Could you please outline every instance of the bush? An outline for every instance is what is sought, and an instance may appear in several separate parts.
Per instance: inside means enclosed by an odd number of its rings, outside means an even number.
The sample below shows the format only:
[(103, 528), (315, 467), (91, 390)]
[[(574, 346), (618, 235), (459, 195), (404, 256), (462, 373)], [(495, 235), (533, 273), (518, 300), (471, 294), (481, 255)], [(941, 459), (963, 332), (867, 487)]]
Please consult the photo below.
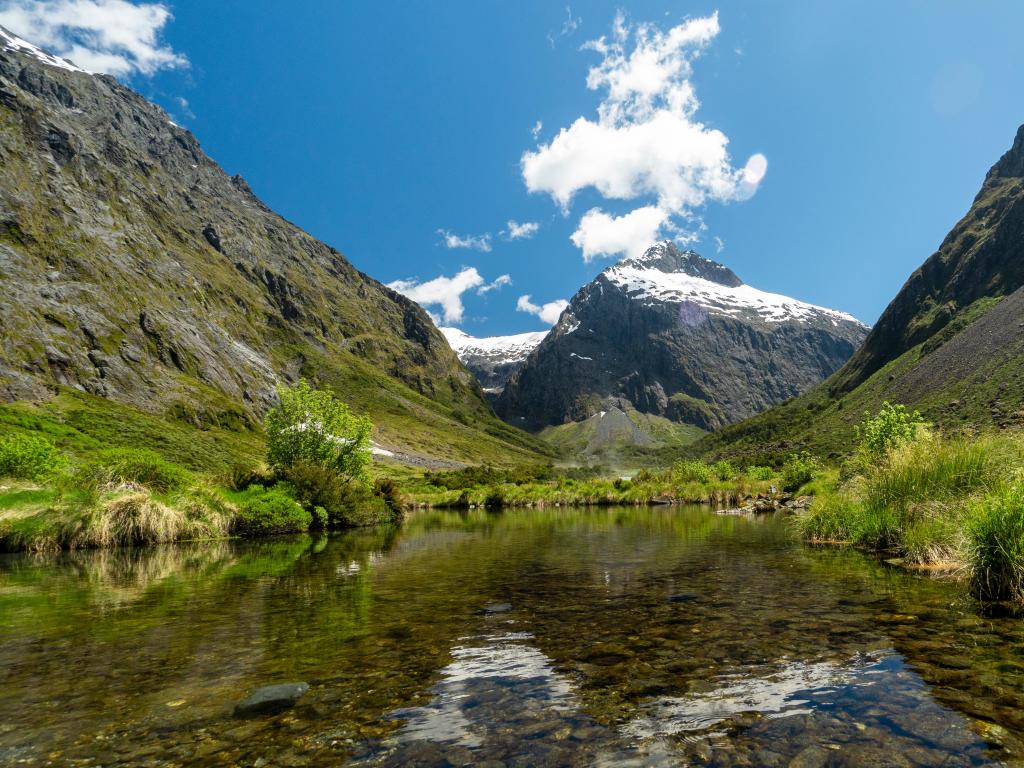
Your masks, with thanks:
[(724, 460), (720, 460), (713, 465), (712, 472), (715, 478), (721, 481), (726, 481), (732, 479), (736, 473), (735, 469), (729, 461)]
[(276, 478), (273, 472), (258, 468), (245, 465), (236, 464), (231, 469), (227, 482), (230, 489), (236, 491), (243, 491), (254, 485), (264, 485), (273, 484)]
[(912, 441), (919, 437), (928, 427), (918, 411), (909, 412), (905, 406), (884, 401), (877, 415), (872, 418), (866, 418), (862, 425), (855, 427), (861, 450), (871, 457), (884, 456), (898, 446)]
[(166, 492), (185, 488), (192, 480), (192, 476), (187, 470), (166, 460), (154, 451), (147, 449), (121, 448), (102, 451), (91, 461), (82, 477), (90, 472), (100, 483), (136, 483), (157, 492)]
[(354, 415), (346, 404), (337, 399), (330, 392), (311, 389), (307, 382), (301, 381), (296, 387), (278, 387), (279, 404), (268, 412), (265, 423), (268, 440), (268, 460), (273, 467), (286, 469), (301, 463), (317, 465), (334, 472), (347, 480), (362, 479), (371, 460), (370, 439), (372, 424), (368, 418)]
[(47, 439), (38, 435), (24, 434), (15, 434), (0, 439), (0, 477), (8, 477), (27, 480), (40, 480), (57, 472), (67, 463), (64, 455)]
[(766, 481), (770, 480), (775, 476), (775, 472), (771, 467), (763, 466), (749, 466), (746, 471), (748, 478), (754, 481)]
[(972, 593), (982, 599), (1003, 599), (1024, 600), (1024, 483), (1018, 480), (979, 500), (971, 507), (967, 529)]
[(301, 532), (307, 530), (312, 522), (312, 514), (307, 511), (280, 486), (267, 489), (252, 485), (246, 497), (240, 504), (232, 526), (232, 532), (245, 536), (257, 536)]
[(690, 482), (707, 483), (711, 481), (713, 477), (712, 468), (703, 462), (696, 460), (682, 460), (675, 463), (672, 470), (673, 478), (678, 482)]
[(373, 491), (374, 495), (383, 500), (387, 508), (391, 515), (393, 521), (396, 521), (402, 517), (404, 510), (404, 500), (398, 485), (392, 478), (379, 478), (374, 482)]
[(791, 454), (782, 469), (782, 487), (784, 491), (794, 492), (811, 481), (820, 468), (818, 460), (806, 451)]
[(292, 487), (295, 499), (306, 509), (311, 511), (318, 507), (322, 508), (327, 516), (325, 527), (331, 528), (346, 527), (352, 525), (353, 514), (359, 505), (365, 502), (369, 494), (367, 488), (360, 483), (348, 481), (337, 474), (332, 470), (317, 464), (301, 462), (283, 471), (283, 479)]

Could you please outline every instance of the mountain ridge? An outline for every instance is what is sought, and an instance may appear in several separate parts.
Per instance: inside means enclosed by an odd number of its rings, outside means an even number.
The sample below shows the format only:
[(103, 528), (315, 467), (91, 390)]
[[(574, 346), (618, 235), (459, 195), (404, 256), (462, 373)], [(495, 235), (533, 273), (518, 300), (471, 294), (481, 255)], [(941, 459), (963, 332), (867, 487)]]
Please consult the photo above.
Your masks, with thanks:
[(624, 259), (606, 269), (576, 293), (550, 333), (512, 377), (495, 403), (497, 412), (509, 422), (533, 430), (586, 419), (611, 406), (659, 416), (708, 430), (743, 418), (809, 389), (846, 362), (868, 329), (849, 315), (746, 286), (729, 268), (665, 241), (653, 245), (642, 256)]
[(274, 385), (304, 377), (330, 388), (378, 422), (377, 438), (386, 448), (439, 452), (442, 461), (465, 462), (474, 459), (474, 443), (486, 453), (532, 456), (540, 446), (496, 420), (480, 388), (421, 307), (356, 269), (340, 254), (268, 209), (240, 176), (230, 176), (203, 152), (192, 133), (174, 124), (163, 110), (109, 76), (89, 74), (48, 60), (48, 54), (5, 36), (0, 58), (0, 268), (6, 289), (0, 303), (0, 400), (47, 402), (69, 388), (198, 427), (254, 430), (274, 398)]
[(1012, 145), (989, 169), (968, 211), (955, 223), (938, 248), (909, 277), (887, 307), (857, 353), (834, 376), (804, 396), (700, 440), (692, 450), (710, 455), (751, 456), (763, 454), (779, 455), (806, 448), (828, 456), (850, 451), (854, 438), (853, 426), (887, 400), (921, 410), (925, 417), (943, 429), (1006, 427), (1024, 424), (1024, 274), (1024, 124), (1017, 129)]

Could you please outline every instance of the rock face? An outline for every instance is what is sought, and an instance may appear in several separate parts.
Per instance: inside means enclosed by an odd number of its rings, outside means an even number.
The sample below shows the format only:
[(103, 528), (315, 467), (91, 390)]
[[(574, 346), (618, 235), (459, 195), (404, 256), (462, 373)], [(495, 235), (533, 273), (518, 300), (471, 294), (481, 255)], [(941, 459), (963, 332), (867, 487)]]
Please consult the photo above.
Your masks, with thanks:
[(322, 380), (356, 401), (418, 396), (492, 420), (482, 392), (420, 306), (356, 270), (343, 256), (270, 211), (239, 176), (229, 176), (203, 153), (193, 134), (173, 124), (162, 110), (108, 76), (92, 76), (3, 31), (0, 39), (0, 400), (46, 399), (60, 386), (71, 387), (151, 411), (186, 414), (193, 421), (251, 423), (272, 403), (274, 383), (305, 376)]
[(522, 367), (532, 351), (548, 336), (548, 331), (532, 332), (513, 335), (478, 338), (471, 336), (456, 328), (447, 327), (440, 329), (461, 361), (478, 379), (488, 395), (496, 395), (500, 393), (511, 376)]
[(862, 347), (832, 384), (832, 393), (850, 391), (891, 360), (936, 335), (979, 299), (1008, 296), (1024, 285), (1024, 126), (1020, 126), (1010, 149), (989, 171), (969, 211), (945, 238), (938, 250), (915, 271), (881, 316)]
[(612, 406), (627, 408), (712, 430), (754, 414), (809, 389), (837, 370), (852, 354), (866, 336), (868, 328), (849, 315), (758, 290), (744, 284), (730, 269), (691, 252), (680, 251), (672, 242), (654, 244), (642, 257), (624, 260), (606, 270), (577, 293), (555, 327), (509, 382), (496, 402), (497, 413), (511, 423), (532, 429), (586, 419)]
[(278, 713), (294, 706), (303, 695), (307, 692), (309, 687), (306, 682), (280, 684), (265, 686), (256, 690), (249, 697), (235, 705), (234, 712), (235, 717), (251, 717)]

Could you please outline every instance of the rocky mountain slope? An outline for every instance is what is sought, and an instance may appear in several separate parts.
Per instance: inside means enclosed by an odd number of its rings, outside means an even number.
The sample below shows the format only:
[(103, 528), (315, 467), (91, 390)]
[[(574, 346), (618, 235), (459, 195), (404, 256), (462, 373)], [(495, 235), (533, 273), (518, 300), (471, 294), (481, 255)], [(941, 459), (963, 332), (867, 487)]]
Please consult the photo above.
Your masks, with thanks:
[(441, 331), (463, 364), (475, 375), (489, 395), (495, 395), (500, 393), (509, 379), (525, 362), (534, 349), (547, 337), (548, 331), (532, 332), (505, 336), (483, 337), (474, 337), (456, 328), (442, 326)]
[(954, 227), (933, 255), (911, 276), (883, 314), (859, 351), (833, 378), (804, 397), (711, 436), (697, 446), (701, 451), (724, 454), (784, 453), (797, 447), (809, 447), (823, 454), (838, 453), (851, 447), (854, 424), (888, 400), (921, 409), (925, 416), (943, 428), (1001, 426), (1024, 423), (1024, 126), (1020, 127), (1010, 150), (990, 169), (969, 211)]
[(419, 306), (355, 269), (342, 255), (267, 209), (240, 176), (230, 176), (204, 154), (192, 133), (173, 124), (162, 110), (108, 76), (93, 76), (3, 31), (0, 42), (0, 401), (52, 402), (64, 393), (103, 399), (200, 428), (250, 429), (273, 401), (275, 383), (305, 376), (331, 388), (378, 422), (378, 441), (391, 448), (431, 451), (450, 461), (529, 454), (537, 445), (494, 418), (481, 389)]
[(577, 293), (555, 327), (509, 382), (496, 402), (496, 411), (510, 423), (534, 429), (584, 420), (613, 407), (625, 412), (633, 410), (709, 430), (743, 419), (807, 390), (840, 368), (864, 339), (868, 328), (849, 315), (758, 290), (743, 283), (730, 269), (666, 241), (652, 246), (642, 257), (624, 260), (607, 269)]

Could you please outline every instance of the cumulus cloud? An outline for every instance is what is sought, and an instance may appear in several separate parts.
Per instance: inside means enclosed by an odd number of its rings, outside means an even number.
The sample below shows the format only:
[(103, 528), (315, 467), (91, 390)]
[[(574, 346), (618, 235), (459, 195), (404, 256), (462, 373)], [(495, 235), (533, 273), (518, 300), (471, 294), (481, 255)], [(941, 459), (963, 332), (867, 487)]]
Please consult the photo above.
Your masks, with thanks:
[(509, 220), (506, 225), (506, 229), (502, 231), (503, 236), (508, 240), (529, 239), (533, 237), (539, 229), (539, 223), (533, 222), (526, 222), (520, 223), (514, 220)]
[[(468, 291), (485, 286), (485, 280), (474, 267), (465, 267), (452, 277), (442, 276), (421, 283), (414, 279), (394, 281), (388, 287), (403, 294), (426, 308), (439, 307), (442, 313), (441, 317), (446, 324), (458, 323), (462, 321), (464, 310), (462, 295)], [(432, 314), (436, 321), (437, 317)]]
[(615, 217), (593, 207), (581, 219), (577, 229), (571, 236), (571, 241), (582, 250), (584, 261), (589, 262), (596, 258), (610, 256), (622, 253), (629, 257), (640, 256), (658, 237), (669, 216), (668, 212), (656, 206), (645, 206), (619, 217)]
[[(658, 230), (669, 228), (672, 216), (691, 220), (693, 210), (711, 201), (727, 202), (747, 199), (755, 193), (768, 168), (765, 156), (755, 153), (741, 169), (733, 166), (728, 150), (729, 137), (695, 119), (699, 104), (692, 82), (693, 64), (720, 31), (717, 13), (705, 17), (690, 19), (666, 31), (649, 24), (629, 25), (621, 14), (615, 20), (611, 36), (588, 42), (584, 47), (601, 55), (601, 62), (588, 71), (587, 87), (605, 92), (594, 119), (581, 116), (547, 143), (523, 154), (520, 169), (529, 191), (549, 194), (566, 215), (576, 193), (591, 187), (606, 198), (615, 200), (654, 199), (654, 203), (617, 219), (590, 210), (573, 237), (573, 243), (592, 243), (590, 254), (621, 252), (602, 249), (587, 233), (596, 227), (607, 237), (633, 226), (642, 235), (652, 234), (650, 223), (660, 217), (651, 208), (661, 211)], [(649, 241), (622, 249), (627, 251), (649, 245)]]
[(73, 62), (85, 70), (118, 76), (151, 75), (160, 70), (188, 66), (188, 60), (161, 40), (163, 29), (172, 17), (170, 10), (163, 3), (134, 3), (127, 0), (6, 0), (0, 3), (0, 24), (23, 38)]
[(436, 231), (441, 236), (446, 247), (450, 249), (457, 249), (461, 248), (478, 250), (484, 252), (490, 252), (492, 248), (491, 243), (491, 236), (489, 232), (482, 235), (476, 236), (471, 235), (461, 236), (444, 229), (440, 229)]
[(524, 295), (519, 297), (516, 307), (518, 311), (525, 312), (537, 316), (545, 323), (553, 326), (558, 320), (561, 314), (570, 303), (563, 299), (553, 301), (540, 305), (534, 304), (531, 300), (531, 295)]
[(502, 274), (492, 282), (482, 286), (477, 289), (477, 295), (484, 295), (493, 290), (497, 290), (505, 286), (512, 284), (511, 276), (507, 274)]

